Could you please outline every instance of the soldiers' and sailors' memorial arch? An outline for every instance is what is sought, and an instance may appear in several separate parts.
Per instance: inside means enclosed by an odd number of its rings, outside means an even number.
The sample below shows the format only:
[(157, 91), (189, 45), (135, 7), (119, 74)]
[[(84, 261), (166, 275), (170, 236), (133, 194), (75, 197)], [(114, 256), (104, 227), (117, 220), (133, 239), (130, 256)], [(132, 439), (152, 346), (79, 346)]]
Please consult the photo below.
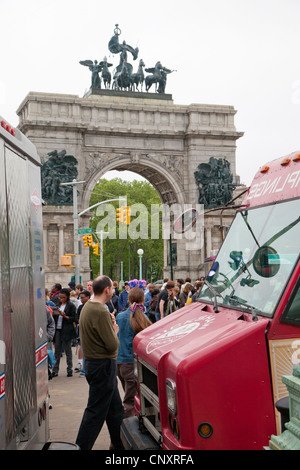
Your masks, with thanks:
[[(48, 202), (43, 208), (46, 285), (50, 285), (59, 279), (66, 284), (70, 279), (70, 269), (60, 265), (60, 257), (66, 253), (73, 253), (73, 204), (69, 194), (54, 182), (72, 179), (72, 155), (76, 166), (77, 181), (85, 181), (80, 187), (78, 199), (78, 213), (89, 207), (91, 194), (97, 181), (110, 170), (128, 170), (139, 174), (151, 183), (157, 191), (163, 204), (171, 206), (178, 203), (182, 208), (202, 203), (206, 209), (224, 205), (236, 196), (235, 189), (239, 182), (236, 173), (236, 140), (244, 134), (237, 131), (234, 123), (235, 109), (231, 106), (201, 104), (175, 105), (171, 94), (165, 93), (167, 77), (172, 71), (158, 62), (148, 69), (139, 57), (139, 51), (118, 40), (121, 32), (117, 25), (108, 46), (109, 50), (119, 56), (119, 64), (113, 69), (106, 57), (99, 63), (86, 60), (79, 63), (91, 71), (91, 87), (84, 96), (30, 92), (20, 105), (18, 111), (20, 129), (35, 145), (45, 167), (49, 159), (69, 155), (68, 164), (63, 162), (42, 173), (43, 198)], [(173, 239), (176, 256), (173, 266), (174, 279), (188, 275), (194, 280), (204, 273), (204, 260), (215, 254), (221, 243), (223, 226), (230, 225), (235, 210), (228, 210), (223, 212), (221, 228), (219, 212), (210, 211), (205, 215), (202, 242), (190, 249), (186, 249), (186, 239)], [(83, 282), (90, 278), (88, 248), (82, 247), (80, 259), (80, 272)], [(169, 242), (165, 239), (164, 271), (166, 277), (170, 275)], [(79, 228), (88, 227), (90, 212), (79, 218)], [(134, 61), (132, 66), (128, 56)]]

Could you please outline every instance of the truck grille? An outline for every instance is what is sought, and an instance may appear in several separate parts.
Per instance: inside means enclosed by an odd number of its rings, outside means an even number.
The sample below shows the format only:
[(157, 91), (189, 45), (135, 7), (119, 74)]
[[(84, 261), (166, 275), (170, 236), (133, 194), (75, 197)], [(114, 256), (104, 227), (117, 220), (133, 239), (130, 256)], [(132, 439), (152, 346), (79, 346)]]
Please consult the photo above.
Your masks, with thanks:
[(143, 424), (155, 440), (159, 443), (161, 442), (161, 428), (159, 406), (158, 388), (157, 379), (157, 371), (139, 357), (138, 360), (139, 383), (141, 406), (141, 417)]

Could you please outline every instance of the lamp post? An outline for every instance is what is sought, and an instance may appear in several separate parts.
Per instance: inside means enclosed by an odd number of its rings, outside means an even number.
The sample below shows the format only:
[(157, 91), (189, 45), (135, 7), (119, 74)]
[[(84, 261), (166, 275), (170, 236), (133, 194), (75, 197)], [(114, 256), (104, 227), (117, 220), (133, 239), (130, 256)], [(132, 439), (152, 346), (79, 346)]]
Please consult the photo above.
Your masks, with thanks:
[[(97, 207), (103, 204), (107, 204), (108, 202), (119, 201), (125, 201), (126, 203), (126, 197), (120, 197), (116, 199), (111, 199), (99, 202), (89, 207), (78, 214), (78, 217), (82, 216), (85, 213), (96, 207)], [(109, 235), (109, 232), (105, 232), (101, 231), (102, 232), (95, 232), (95, 234), (100, 234), (100, 266), (99, 275), (102, 276), (103, 274), (103, 234)]]
[(121, 273), (120, 274), (120, 278), (119, 287), (123, 286), (124, 285), (123, 274), (123, 261), (121, 261), (120, 264)]
[(103, 252), (104, 254), (103, 245), (103, 234), (108, 235), (109, 233), (110, 232), (105, 232), (101, 231), (99, 232), (95, 232), (96, 235), (100, 234), (100, 266), (99, 275), (102, 276), (103, 274)]
[(144, 253), (143, 249), (139, 249), (138, 248), (137, 253), (139, 257), (139, 271), (140, 269), (139, 279), (142, 280), (142, 257)]
[(73, 179), (72, 182), (64, 183), (60, 183), (61, 186), (72, 186), (73, 188), (73, 211), (74, 233), (74, 243), (75, 265), (75, 283), (78, 284), (80, 279), (79, 264), (79, 251), (78, 228), (78, 216), (79, 218), (77, 206), (78, 208), (77, 199), (77, 185), (86, 183), (84, 182), (86, 181), (78, 181), (75, 179)]

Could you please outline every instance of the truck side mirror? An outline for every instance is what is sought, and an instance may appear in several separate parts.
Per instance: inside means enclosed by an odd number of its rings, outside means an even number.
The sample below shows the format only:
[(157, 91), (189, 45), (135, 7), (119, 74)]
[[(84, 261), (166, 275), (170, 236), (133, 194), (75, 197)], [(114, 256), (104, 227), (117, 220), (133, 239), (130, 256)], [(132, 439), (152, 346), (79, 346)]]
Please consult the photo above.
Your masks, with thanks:
[(274, 248), (267, 246), (261, 246), (256, 252), (253, 258), (253, 267), (255, 272), (259, 275), (263, 277), (268, 278), (275, 276), (278, 272), (280, 268), (280, 258), (278, 254)]

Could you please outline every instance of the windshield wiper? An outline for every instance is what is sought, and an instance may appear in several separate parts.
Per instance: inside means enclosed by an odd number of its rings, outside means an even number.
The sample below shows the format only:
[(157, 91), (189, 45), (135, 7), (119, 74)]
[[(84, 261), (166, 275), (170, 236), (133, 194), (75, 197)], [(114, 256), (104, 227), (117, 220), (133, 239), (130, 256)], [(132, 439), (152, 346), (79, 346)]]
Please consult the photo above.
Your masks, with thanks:
[(229, 302), (231, 299), (232, 301), (237, 303), (251, 310), (252, 318), (253, 321), (258, 321), (258, 319), (257, 315), (255, 311), (259, 312), (257, 313), (262, 313), (257, 308), (239, 300), (240, 299), (234, 298), (231, 295), (229, 298)]
[(204, 284), (206, 284), (208, 288), (214, 295), (214, 311), (215, 313), (219, 313), (218, 305), (217, 300), (217, 296), (221, 297), (223, 300), (223, 298), (213, 287), (207, 280), (204, 280)]

